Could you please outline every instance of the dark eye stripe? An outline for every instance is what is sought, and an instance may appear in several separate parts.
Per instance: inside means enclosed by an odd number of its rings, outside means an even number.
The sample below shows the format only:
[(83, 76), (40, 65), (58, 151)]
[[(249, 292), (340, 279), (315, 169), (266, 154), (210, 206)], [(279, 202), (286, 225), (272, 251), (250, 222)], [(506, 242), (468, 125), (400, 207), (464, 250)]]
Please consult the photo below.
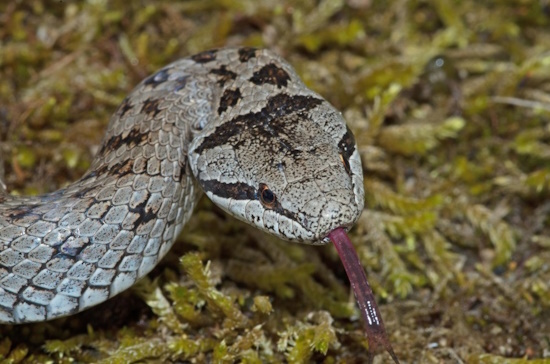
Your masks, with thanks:
[(232, 198), (238, 200), (246, 200), (244, 199), (252, 200), (256, 199), (257, 189), (252, 187), (245, 183), (240, 182), (234, 183), (226, 183), (215, 180), (200, 180), (200, 184), (206, 192), (211, 192), (216, 195), (223, 198)]
[[(225, 183), (215, 180), (199, 180), (200, 183), (203, 189), (207, 192), (211, 192), (215, 195), (224, 198), (231, 198), (237, 200), (258, 200), (258, 188), (251, 187), (250, 185), (241, 182), (233, 183)], [(297, 213), (284, 209), (276, 199), (274, 206), (270, 209), (277, 213), (297, 222), (299, 221)]]

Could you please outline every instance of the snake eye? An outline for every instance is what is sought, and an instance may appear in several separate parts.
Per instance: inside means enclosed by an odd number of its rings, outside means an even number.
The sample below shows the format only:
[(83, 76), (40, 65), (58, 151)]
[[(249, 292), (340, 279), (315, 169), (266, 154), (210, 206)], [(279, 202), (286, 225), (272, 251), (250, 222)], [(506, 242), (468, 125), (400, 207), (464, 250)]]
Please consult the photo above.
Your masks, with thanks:
[(349, 176), (350, 174), (351, 176), (351, 168), (348, 160), (341, 152), (339, 155), (342, 163), (343, 163), (345, 169)]
[(264, 184), (260, 184), (259, 189), (260, 200), (263, 205), (268, 208), (272, 208), (275, 204), (276, 200), (276, 197), (274, 193), (270, 190), (268, 186)]

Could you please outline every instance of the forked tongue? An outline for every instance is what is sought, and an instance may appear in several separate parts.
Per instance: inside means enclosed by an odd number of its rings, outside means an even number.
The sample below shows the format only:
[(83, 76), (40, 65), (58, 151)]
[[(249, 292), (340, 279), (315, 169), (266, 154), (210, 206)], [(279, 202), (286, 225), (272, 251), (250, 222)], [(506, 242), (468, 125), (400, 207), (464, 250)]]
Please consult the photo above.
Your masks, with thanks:
[(369, 344), (369, 361), (372, 361), (374, 354), (381, 352), (385, 350), (389, 353), (395, 363), (400, 363), (387, 337), (382, 318), (377, 306), (373, 292), (369, 284), (364, 270), (360, 263), (358, 256), (352, 244), (343, 228), (337, 228), (330, 232), (328, 236), (335, 246), (338, 253), (343, 264), (355, 296), (363, 318), (365, 329)]

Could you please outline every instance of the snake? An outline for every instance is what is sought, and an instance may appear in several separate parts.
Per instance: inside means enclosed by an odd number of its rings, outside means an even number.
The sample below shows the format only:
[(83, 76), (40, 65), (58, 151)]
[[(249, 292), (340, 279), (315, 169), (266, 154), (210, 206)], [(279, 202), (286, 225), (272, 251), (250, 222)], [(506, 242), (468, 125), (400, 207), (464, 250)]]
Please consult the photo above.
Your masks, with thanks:
[(329, 243), (328, 234), (336, 229), (349, 230), (358, 219), (364, 206), (363, 174), (359, 152), (353, 135), (340, 112), (318, 94), (307, 87), (290, 64), (271, 50), (243, 47), (208, 50), (173, 62), (141, 81), (118, 107), (109, 122), (101, 145), (88, 170), (80, 179), (57, 191), (37, 196), (17, 196), (0, 191), (0, 323), (15, 324), (44, 321), (74, 314), (101, 303), (127, 289), (150, 272), (170, 249), (193, 212), (201, 195), (205, 194), (219, 207), (231, 215), (279, 238), (294, 242), (319, 245)]

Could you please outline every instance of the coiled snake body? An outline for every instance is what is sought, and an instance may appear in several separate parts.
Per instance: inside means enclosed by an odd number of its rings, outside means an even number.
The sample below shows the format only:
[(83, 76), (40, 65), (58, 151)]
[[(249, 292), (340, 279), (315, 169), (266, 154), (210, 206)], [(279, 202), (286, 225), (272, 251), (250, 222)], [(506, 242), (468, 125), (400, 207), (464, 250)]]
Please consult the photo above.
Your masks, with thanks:
[(362, 167), (353, 137), (339, 112), (317, 94), (306, 88), (290, 65), (270, 51), (241, 48), (209, 51), (172, 63), (141, 82), (123, 102), (111, 119), (101, 148), (87, 173), (78, 181), (61, 190), (45, 195), (33, 197), (17, 197), (0, 193), (0, 322), (12, 324), (47, 320), (75, 313), (102, 302), (128, 288), (152, 269), (170, 248), (191, 214), (202, 190), (218, 205), (231, 214), (281, 238), (298, 242), (321, 244), (328, 242), (327, 233), (338, 227), (349, 228), (357, 219), (363, 207)]

